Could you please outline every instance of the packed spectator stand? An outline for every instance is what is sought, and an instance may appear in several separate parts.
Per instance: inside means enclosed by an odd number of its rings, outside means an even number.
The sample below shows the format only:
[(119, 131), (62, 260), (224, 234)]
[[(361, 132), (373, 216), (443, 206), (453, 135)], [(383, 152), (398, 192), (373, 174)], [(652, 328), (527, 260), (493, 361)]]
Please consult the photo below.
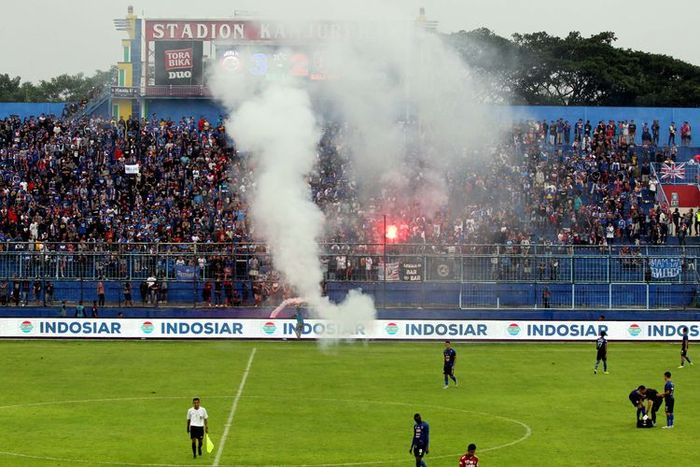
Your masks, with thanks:
[[(46, 300), (47, 282), (69, 278), (91, 280), (90, 289), (103, 279), (121, 303), (128, 291), (151, 305), (167, 302), (169, 283), (187, 277), (198, 282), (186, 304), (253, 305), (279, 301), (293, 294), (272, 269), (265, 247), (257, 244), (248, 215), (247, 195), (255, 188), (253, 163), (247, 155), (238, 153), (227, 138), (223, 123), (187, 117), (175, 122), (156, 118), (117, 120), (59, 118), (43, 115), (25, 119), (11, 117), (0, 121), (0, 242), (5, 253), (0, 262), (0, 300), (33, 303)], [(348, 149), (348, 128), (341, 124), (327, 124), (319, 146), (316, 169), (309, 179), (313, 199), (332, 221), (322, 258), (330, 281), (377, 281), (388, 256), (426, 254), (519, 255), (554, 249), (566, 255), (579, 246), (592, 245), (597, 254), (637, 257), (644, 246), (689, 243), (700, 227), (694, 214), (674, 212), (662, 197), (654, 164), (677, 159), (676, 131), (683, 147), (693, 144), (690, 123), (669, 127), (667, 142), (657, 122), (587, 122), (554, 122), (522, 121), (506, 131), (503, 138), (478, 154), (466, 153), (459, 166), (441, 175), (449, 201), (432, 210), (390, 189), (378, 189), (368, 197), (361, 197)], [(551, 261), (546, 262), (546, 273), (536, 274), (541, 266), (529, 265), (532, 277), (525, 276), (524, 261), (512, 260), (520, 267), (517, 280), (554, 281)], [(396, 227), (396, 238), (386, 244), (384, 216)], [(408, 171), (414, 185), (424, 183), (421, 170)], [(507, 275), (487, 273), (488, 279), (509, 280)]]

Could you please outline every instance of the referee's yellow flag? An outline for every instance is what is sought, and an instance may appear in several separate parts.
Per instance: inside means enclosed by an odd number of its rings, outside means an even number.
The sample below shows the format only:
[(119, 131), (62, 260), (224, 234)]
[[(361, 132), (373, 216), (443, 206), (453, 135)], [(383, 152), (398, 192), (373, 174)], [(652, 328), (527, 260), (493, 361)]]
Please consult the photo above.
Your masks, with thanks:
[(214, 449), (214, 444), (208, 434), (206, 434), (206, 449), (207, 453), (211, 453)]

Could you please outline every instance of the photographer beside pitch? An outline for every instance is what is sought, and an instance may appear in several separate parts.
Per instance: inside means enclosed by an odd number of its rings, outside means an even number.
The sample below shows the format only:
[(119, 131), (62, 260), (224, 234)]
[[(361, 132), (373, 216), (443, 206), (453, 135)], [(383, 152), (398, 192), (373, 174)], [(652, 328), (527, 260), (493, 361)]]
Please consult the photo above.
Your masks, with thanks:
[(197, 453), (202, 457), (202, 445), (205, 432), (208, 433), (208, 415), (206, 409), (200, 406), (200, 399), (196, 396), (193, 400), (193, 407), (189, 408), (187, 415), (187, 431), (190, 435), (193, 458), (197, 458)]

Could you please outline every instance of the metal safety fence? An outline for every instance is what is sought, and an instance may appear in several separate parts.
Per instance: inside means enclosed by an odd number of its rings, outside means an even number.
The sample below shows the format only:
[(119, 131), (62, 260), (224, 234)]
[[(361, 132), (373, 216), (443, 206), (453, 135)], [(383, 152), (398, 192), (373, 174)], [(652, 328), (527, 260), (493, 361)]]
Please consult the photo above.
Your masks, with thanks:
[[(399, 306), (485, 308), (523, 307), (551, 308), (661, 308), (695, 306), (694, 294), (699, 282), (697, 270), (700, 246), (631, 246), (515, 245), (491, 245), (323, 244), (319, 259), (327, 294), (334, 300), (341, 300), (350, 288), (359, 288), (373, 296), (379, 306)], [(31, 305), (100, 300), (100, 289), (106, 303), (111, 305), (186, 306), (247, 306), (279, 303), (289, 293), (264, 244), (74, 244), (0, 243), (0, 304)]]

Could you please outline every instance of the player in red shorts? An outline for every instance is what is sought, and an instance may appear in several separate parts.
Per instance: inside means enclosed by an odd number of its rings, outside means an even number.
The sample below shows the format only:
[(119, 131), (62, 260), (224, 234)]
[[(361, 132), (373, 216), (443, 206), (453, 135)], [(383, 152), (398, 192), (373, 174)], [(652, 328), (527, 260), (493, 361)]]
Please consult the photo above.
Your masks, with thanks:
[(478, 467), (479, 460), (475, 453), (476, 449), (476, 445), (472, 443), (468, 446), (466, 454), (461, 457), (459, 463), (459, 467)]

